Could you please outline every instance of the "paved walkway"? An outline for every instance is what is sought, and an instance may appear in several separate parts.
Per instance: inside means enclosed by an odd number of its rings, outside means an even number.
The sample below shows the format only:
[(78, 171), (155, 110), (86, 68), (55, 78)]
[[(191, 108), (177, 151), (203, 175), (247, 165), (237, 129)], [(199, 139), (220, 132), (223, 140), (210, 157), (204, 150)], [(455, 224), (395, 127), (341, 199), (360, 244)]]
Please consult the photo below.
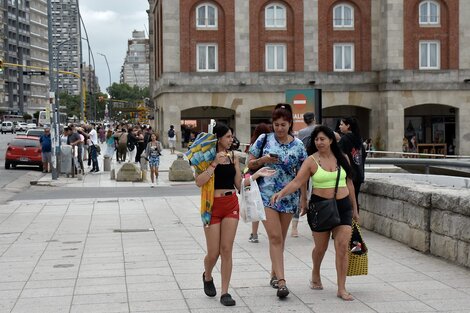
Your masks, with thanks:
[[(240, 222), (234, 248), (234, 264), (230, 290), (237, 303), (236, 307), (226, 308), (219, 303), (219, 298), (209, 298), (204, 295), (201, 279), (205, 242), (198, 211), (199, 196), (121, 198), (117, 195), (111, 198), (13, 201), (0, 206), (0, 312), (52, 313), (59, 312), (301, 312), (470, 312), (470, 271), (434, 257), (417, 252), (399, 243), (368, 231), (363, 232), (369, 247), (369, 275), (365, 276), (348, 278), (347, 287), (357, 300), (346, 303), (336, 297), (336, 279), (332, 241), (322, 265), (322, 278), (325, 289), (321, 291), (309, 289), (308, 284), (311, 268), (312, 239), (305, 219), (299, 225), (300, 237), (287, 239), (285, 256), (286, 278), (291, 293), (285, 301), (278, 300), (269, 284), (270, 263), (266, 233), (261, 225), (260, 244), (248, 243), (251, 225)], [(86, 175), (83, 180), (60, 178), (60, 186), (113, 186), (108, 173)], [(161, 169), (168, 169), (173, 157), (166, 150)], [(215, 285), (220, 287), (219, 263), (214, 273)], [(162, 175), (160, 184), (169, 185), (173, 184)], [(46, 176), (39, 181), (46, 183), (50, 178)], [(143, 183), (131, 183), (134, 187)]]

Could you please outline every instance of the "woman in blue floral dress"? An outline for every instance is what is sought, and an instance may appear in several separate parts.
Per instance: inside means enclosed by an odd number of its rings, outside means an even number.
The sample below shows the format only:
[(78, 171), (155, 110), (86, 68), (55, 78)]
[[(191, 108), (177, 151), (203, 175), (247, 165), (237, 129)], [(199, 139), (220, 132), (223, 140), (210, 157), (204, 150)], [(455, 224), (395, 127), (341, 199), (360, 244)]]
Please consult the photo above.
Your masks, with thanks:
[(274, 133), (260, 135), (249, 151), (250, 157), (248, 166), (252, 171), (264, 166), (276, 169), (276, 174), (270, 177), (261, 178), (258, 182), (266, 213), (266, 219), (263, 223), (267, 231), (272, 267), (271, 279), (270, 283), (272, 287), (278, 289), (277, 296), (282, 299), (289, 294), (284, 275), (284, 259), (283, 254), (285, 241), (291, 220), (300, 203), (301, 208), (307, 206), (307, 197), (306, 186), (272, 205), (269, 201), (273, 194), (283, 189), (296, 175), (307, 155), (303, 142), (292, 135), (293, 116), (291, 105), (281, 103), (276, 106), (272, 114), (273, 127)]

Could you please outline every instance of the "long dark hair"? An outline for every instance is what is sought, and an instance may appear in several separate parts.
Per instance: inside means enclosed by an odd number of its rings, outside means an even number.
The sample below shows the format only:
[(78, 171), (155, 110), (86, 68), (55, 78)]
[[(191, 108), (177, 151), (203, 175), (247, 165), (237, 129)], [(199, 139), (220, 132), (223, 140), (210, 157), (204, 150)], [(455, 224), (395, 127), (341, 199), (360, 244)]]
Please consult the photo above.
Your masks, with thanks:
[(349, 130), (355, 135), (359, 136), (360, 138), (360, 131), (358, 123), (356, 119), (352, 117), (348, 117), (346, 118), (342, 118), (341, 120), (345, 125), (349, 126)]
[(352, 170), (350, 165), (346, 157), (341, 150), (338, 145), (333, 131), (329, 127), (322, 125), (320, 125), (315, 127), (314, 131), (312, 132), (309, 145), (307, 149), (308, 154), (310, 155), (318, 151), (318, 150), (315, 144), (315, 139), (321, 131), (323, 133), (331, 140), (330, 148), (333, 154), (337, 160), (338, 164), (346, 171), (347, 177), (351, 178)]
[(274, 124), (274, 121), (280, 118), (282, 118), (287, 121), (291, 124), (289, 128), (289, 134), (292, 134), (293, 122), (293, 113), (292, 108), (290, 104), (284, 103), (280, 103), (275, 106), (275, 107), (272, 114), (272, 121)]
[(224, 136), (227, 132), (231, 130), (228, 126), (223, 123), (219, 122), (217, 122), (213, 129), (213, 134), (215, 134), (217, 139), (218, 139)]
[(265, 123), (259, 123), (256, 127), (253, 133), (253, 136), (251, 137), (250, 144), (253, 144), (261, 134), (264, 134), (272, 132), (271, 127), (271, 126)]

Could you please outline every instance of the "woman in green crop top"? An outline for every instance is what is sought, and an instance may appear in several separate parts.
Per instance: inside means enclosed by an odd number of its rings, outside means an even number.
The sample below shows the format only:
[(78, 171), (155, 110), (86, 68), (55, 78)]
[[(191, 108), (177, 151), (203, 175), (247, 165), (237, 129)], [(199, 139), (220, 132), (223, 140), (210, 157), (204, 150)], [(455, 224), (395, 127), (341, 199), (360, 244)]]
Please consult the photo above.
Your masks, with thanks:
[[(323, 289), (320, 272), (321, 263), (328, 247), (331, 232), (334, 236), (334, 242), (336, 254), (337, 287), (337, 296), (343, 300), (350, 301), (355, 299), (347, 291), (345, 286), (348, 263), (348, 246), (351, 233), (351, 225), (353, 217), (358, 223), (359, 217), (355, 196), (354, 187), (351, 177), (351, 167), (347, 159), (338, 146), (333, 131), (324, 125), (316, 127), (311, 136), (311, 144), (307, 149), (309, 156), (304, 162), (295, 179), (277, 193), (272, 196), (271, 201), (273, 203), (300, 188), (310, 179), (313, 184), (312, 194), (310, 199), (311, 203), (333, 198), (338, 170), (340, 170), (340, 175), (336, 200), (341, 221), (339, 225), (330, 230), (322, 232), (312, 232), (315, 244), (312, 253), (313, 268), (310, 288), (318, 290)], [(300, 215), (305, 215), (307, 210), (303, 209)]]

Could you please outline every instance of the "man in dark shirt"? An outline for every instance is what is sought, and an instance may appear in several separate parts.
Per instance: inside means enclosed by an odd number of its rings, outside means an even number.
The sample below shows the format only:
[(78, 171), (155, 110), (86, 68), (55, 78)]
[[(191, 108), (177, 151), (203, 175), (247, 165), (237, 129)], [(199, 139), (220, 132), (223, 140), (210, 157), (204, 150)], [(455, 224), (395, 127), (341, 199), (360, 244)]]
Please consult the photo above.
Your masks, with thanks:
[(39, 140), (41, 145), (42, 153), (43, 173), (47, 173), (50, 172), (51, 156), (51, 147), (52, 149), (51, 140), (50, 130), (49, 128), (45, 128), (44, 130), (44, 134), (40, 136)]

